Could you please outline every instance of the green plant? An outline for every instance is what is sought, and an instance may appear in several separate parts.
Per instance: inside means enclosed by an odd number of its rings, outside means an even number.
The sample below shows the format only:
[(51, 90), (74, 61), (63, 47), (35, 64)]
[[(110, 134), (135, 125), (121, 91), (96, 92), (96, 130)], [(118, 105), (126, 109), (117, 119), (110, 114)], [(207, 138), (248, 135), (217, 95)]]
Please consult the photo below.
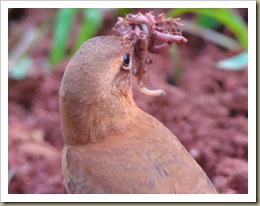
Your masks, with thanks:
[(53, 46), (50, 55), (50, 59), (52, 64), (57, 64), (63, 60), (67, 51), (67, 45), (70, 33), (72, 26), (75, 21), (76, 16), (82, 14), (83, 16), (83, 21), (79, 30), (78, 37), (77, 35), (76, 42), (72, 51), (73, 53), (78, 49), (83, 42), (92, 37), (98, 32), (100, 28), (103, 21), (102, 9), (89, 8), (87, 9), (63, 8), (64, 9), (59, 9), (57, 14), (56, 19), (54, 31)]
[[(184, 30), (192, 34), (201, 36), (201, 37), (213, 42), (228, 49), (235, 51), (241, 51), (241, 53), (234, 58), (229, 58), (221, 61), (216, 64), (218, 68), (230, 69), (234, 70), (243, 68), (247, 63), (248, 59), (247, 57), (248, 41), (248, 37), (247, 24), (234, 10), (226, 8), (218, 8), (214, 9), (204, 8), (176, 8), (178, 9), (173, 9), (168, 12), (167, 16), (175, 18), (187, 13), (193, 13), (198, 15), (195, 22), (184, 21), (185, 26)], [(229, 29), (235, 35), (236, 39), (230, 37), (226, 35), (219, 33), (213, 29), (218, 26), (223, 25)]]

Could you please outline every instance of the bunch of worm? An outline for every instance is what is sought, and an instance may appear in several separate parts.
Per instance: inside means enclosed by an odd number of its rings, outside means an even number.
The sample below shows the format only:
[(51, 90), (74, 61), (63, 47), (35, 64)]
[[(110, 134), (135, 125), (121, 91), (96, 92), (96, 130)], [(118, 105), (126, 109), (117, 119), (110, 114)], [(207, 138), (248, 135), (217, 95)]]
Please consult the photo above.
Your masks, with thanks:
[(119, 17), (117, 22), (113, 28), (115, 35), (120, 36), (128, 43), (132, 45), (133, 49), (132, 60), (135, 66), (132, 72), (137, 78), (137, 81), (140, 91), (145, 94), (155, 96), (159, 96), (165, 94), (164, 90), (159, 89), (153, 90), (147, 89), (143, 84), (143, 77), (146, 72), (145, 66), (152, 63), (151, 59), (147, 56), (148, 53), (159, 54), (171, 47), (173, 43), (185, 44), (188, 40), (182, 36), (181, 31), (178, 31), (178, 27), (184, 25), (177, 21), (181, 19), (166, 18), (164, 14), (161, 14), (156, 17), (154, 16), (153, 12), (149, 12), (145, 14), (138, 13), (134, 15), (129, 13), (125, 18)]

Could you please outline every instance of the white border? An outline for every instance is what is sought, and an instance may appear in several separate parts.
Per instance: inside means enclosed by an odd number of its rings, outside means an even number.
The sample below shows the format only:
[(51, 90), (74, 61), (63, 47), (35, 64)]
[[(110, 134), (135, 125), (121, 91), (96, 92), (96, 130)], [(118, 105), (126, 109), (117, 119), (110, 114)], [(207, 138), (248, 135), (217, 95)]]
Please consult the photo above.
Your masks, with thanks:
[(256, 8), (256, 1), (245, 1), (247, 0), (241, 1), (194, 1), (159, 1), (161, 2), (155, 1), (12, 1), (7, 0), (1, 2), (5, 8), (187, 8), (187, 4), (191, 8), (247, 8), (252, 7)]
[[(58, 1), (2, 1), (1, 4), (1, 107), (1, 194), (1, 201), (4, 202), (255, 202), (256, 200), (256, 2), (254, 1), (192, 1), (140, 1), (90, 1), (86, 2), (82, 1), (63, 1), (62, 3)], [(193, 8), (248, 8), (248, 22), (249, 40), (248, 49), (249, 53), (248, 80), (248, 103), (249, 107), (248, 118), (248, 148), (248, 157), (249, 173), (248, 177), (249, 183), (248, 188), (249, 194), (241, 195), (228, 194), (208, 195), (119, 195), (77, 195), (61, 194), (55, 195), (51, 194), (38, 194), (30, 195), (26, 194), (20, 195), (12, 194), (8, 194), (8, 134), (8, 75), (8, 8), (73, 8), (75, 7), (110, 8), (186, 8), (187, 6)]]

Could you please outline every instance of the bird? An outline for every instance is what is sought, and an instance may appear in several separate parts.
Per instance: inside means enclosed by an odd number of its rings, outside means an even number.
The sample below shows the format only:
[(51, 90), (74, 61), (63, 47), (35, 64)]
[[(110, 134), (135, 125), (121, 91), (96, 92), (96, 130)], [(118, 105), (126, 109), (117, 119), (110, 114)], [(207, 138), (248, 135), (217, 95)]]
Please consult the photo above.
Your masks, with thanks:
[(134, 66), (133, 48), (119, 37), (115, 36), (98, 36), (85, 41), (68, 64), (64, 72), (59, 93), (59, 110), (61, 118), (61, 127), (63, 139), (62, 160), (62, 174), (67, 193), (72, 194), (213, 194), (218, 193), (207, 175), (182, 144), (178, 138), (166, 127), (154, 117), (140, 109), (136, 104), (133, 98), (132, 85), (132, 76), (131, 72)]

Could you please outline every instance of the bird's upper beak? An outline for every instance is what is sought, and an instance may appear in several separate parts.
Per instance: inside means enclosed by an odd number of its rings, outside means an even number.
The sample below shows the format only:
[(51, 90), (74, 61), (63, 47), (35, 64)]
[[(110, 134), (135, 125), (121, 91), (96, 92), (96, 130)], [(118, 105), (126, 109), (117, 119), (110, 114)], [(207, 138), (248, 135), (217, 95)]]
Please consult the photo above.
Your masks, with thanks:
[(138, 72), (137, 65), (136, 67), (134, 56), (135, 56), (134, 53), (134, 46), (131, 51), (131, 64), (130, 68), (133, 75), (136, 76), (137, 74), (137, 70)]

